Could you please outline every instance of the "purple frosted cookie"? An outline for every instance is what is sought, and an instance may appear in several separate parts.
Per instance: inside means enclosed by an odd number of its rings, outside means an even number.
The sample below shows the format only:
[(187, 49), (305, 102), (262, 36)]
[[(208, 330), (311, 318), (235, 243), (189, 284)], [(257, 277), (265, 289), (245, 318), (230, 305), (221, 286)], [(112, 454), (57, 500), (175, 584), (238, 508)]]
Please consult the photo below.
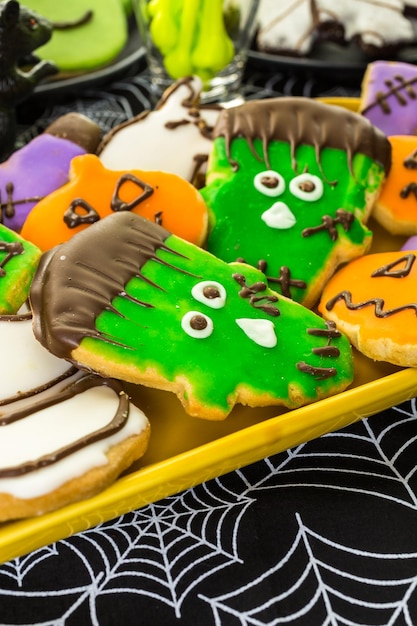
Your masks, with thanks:
[(95, 151), (101, 137), (101, 130), (97, 124), (83, 115), (74, 112), (64, 115), (51, 124), (42, 134), (34, 138), (26, 145), (12, 154), (9, 159), (0, 164), (0, 223), (19, 233), (28, 214), (38, 201), (67, 182), (70, 164), (73, 157)]
[(417, 66), (408, 63), (389, 61), (376, 61), (368, 65), (362, 83), (362, 90), (359, 108), (359, 112), (387, 135), (417, 135)]

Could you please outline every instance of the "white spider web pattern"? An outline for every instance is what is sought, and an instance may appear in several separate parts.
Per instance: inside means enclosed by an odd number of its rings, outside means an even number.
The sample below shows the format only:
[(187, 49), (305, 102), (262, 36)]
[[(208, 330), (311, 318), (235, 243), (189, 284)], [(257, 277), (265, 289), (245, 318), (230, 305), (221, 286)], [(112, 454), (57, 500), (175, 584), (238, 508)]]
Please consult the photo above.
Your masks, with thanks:
[[(400, 554), (388, 554), (357, 550), (332, 541), (308, 528), (297, 513), (298, 531), (286, 554), (276, 565), (238, 589), (212, 598), (200, 594), (199, 597), (210, 605), (216, 626), (236, 624), (243, 626), (270, 626), (289, 623), (305, 626), (319, 623), (324, 626), (360, 626), (364, 624), (391, 626), (397, 625), (416, 626), (408, 606), (417, 585), (417, 575), (395, 577), (399, 559), (409, 561), (411, 571), (417, 571), (417, 552)], [(335, 559), (340, 564), (340, 552), (344, 557), (344, 568), (334, 565)], [(345, 590), (348, 583), (351, 592), (348, 596)], [(362, 616), (358, 622), (358, 612)], [(317, 614), (322, 615), (319, 622)], [(352, 618), (352, 609), (356, 617)]]
[[(56, 620), (66, 620), (84, 601), (89, 603), (92, 624), (100, 624), (97, 612), (98, 601), (105, 596), (123, 593), (146, 596), (172, 607), (176, 617), (180, 617), (182, 603), (196, 585), (216, 572), (232, 564), (241, 563), (238, 553), (237, 540), (240, 522), (252, 500), (246, 496), (242, 498), (224, 487), (219, 479), (146, 507), (113, 522), (104, 524), (47, 548), (35, 552), (29, 557), (16, 559), (0, 567), (0, 605), (7, 596), (32, 601), (59, 595), (68, 597), (68, 608), (65, 615), (55, 616), (51, 624), (65, 623)], [(46, 593), (42, 590), (23, 591), (22, 587), (26, 576), (35, 569), (37, 564), (48, 558), (58, 558), (64, 550), (66, 561), (70, 552), (76, 569), (81, 570), (77, 579), (86, 581), (74, 587)]]
[(393, 409), (400, 419), (384, 418), (383, 413), (372, 420), (364, 419), (353, 426), (327, 435), (265, 460), (264, 477), (256, 477), (256, 482), (252, 482), (246, 468), (240, 471), (241, 479), (247, 483), (246, 493), (253, 493), (258, 490), (269, 489), (317, 487), (366, 495), (386, 500), (413, 510), (417, 510), (417, 468), (414, 461), (417, 457), (417, 401), (414, 399)]

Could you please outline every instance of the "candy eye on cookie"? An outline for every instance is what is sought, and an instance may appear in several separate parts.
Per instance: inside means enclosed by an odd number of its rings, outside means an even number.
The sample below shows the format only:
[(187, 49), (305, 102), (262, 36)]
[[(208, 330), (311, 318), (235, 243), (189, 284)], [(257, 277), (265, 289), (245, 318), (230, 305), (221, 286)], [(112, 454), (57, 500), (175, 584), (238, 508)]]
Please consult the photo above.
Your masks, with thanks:
[(289, 188), (290, 192), (296, 197), (307, 202), (313, 202), (318, 200), (323, 196), (324, 190), (322, 180), (317, 176), (308, 173), (304, 173), (297, 176), (290, 181)]
[(210, 336), (213, 331), (213, 323), (210, 317), (198, 311), (189, 311), (182, 317), (181, 326), (185, 333), (194, 338), (200, 339), (204, 339)]
[(219, 309), (225, 306), (227, 294), (223, 285), (216, 281), (210, 281), (202, 281), (198, 283), (193, 287), (191, 292), (193, 297), (198, 301), (214, 309)]
[(286, 186), (285, 181), (282, 175), (277, 172), (273, 170), (266, 170), (256, 174), (254, 181), (254, 185), (255, 189), (261, 193), (266, 196), (272, 197), (276, 197), (281, 195), (285, 190)]

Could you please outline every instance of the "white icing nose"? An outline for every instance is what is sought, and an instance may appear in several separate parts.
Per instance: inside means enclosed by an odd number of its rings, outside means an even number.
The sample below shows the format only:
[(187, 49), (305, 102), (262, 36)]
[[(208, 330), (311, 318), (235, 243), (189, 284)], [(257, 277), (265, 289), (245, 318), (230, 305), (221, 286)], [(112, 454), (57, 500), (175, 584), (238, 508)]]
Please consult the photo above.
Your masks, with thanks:
[(271, 348), (275, 347), (277, 343), (274, 324), (270, 320), (262, 319), (240, 318), (236, 320), (236, 322), (246, 335), (250, 339), (262, 347)]
[(268, 209), (261, 215), (262, 220), (271, 228), (280, 229), (288, 229), (295, 225), (296, 219), (294, 215), (287, 205), (283, 202), (280, 201), (276, 202)]

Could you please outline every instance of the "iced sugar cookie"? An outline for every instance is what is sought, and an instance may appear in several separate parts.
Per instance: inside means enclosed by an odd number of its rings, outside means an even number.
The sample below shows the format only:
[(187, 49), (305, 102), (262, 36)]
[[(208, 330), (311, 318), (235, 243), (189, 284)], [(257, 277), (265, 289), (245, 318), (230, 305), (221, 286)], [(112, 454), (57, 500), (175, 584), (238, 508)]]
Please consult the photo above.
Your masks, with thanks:
[(14, 230), (20, 232), (24, 222), (31, 209), (42, 199), (57, 188), (68, 182), (69, 171), (72, 158), (83, 154), (95, 152), (101, 137), (101, 129), (97, 124), (82, 114), (74, 112), (61, 116), (46, 128), (44, 132), (33, 139), (27, 144), (15, 152), (5, 161), (0, 164), (0, 222)]
[(128, 29), (125, 9), (121, 0), (71, 0), (71, 2), (58, 2), (54, 0), (26, 0), (25, 5), (36, 11), (50, 21), (53, 26), (53, 32), (50, 41), (36, 52), (40, 58), (52, 60), (58, 67), (62, 74), (76, 74), (98, 69), (111, 63), (122, 51), (128, 40)]
[(28, 296), (31, 282), (41, 255), (41, 250), (36, 246), (25, 240), (13, 231), (0, 224), (0, 314), (9, 314), (16, 313), (25, 302)]
[(42, 347), (33, 336), (31, 315), (0, 316), (0, 339), (3, 357), (0, 364), (0, 376), (2, 383), (0, 393), (0, 521), (42, 514), (98, 493), (115, 480), (120, 473), (143, 455), (149, 440), (149, 423), (144, 414), (132, 404), (119, 382), (83, 374), (63, 360), (56, 357)]
[(392, 147), (392, 166), (373, 211), (373, 216), (391, 234), (399, 234), (408, 235), (417, 234), (417, 136), (410, 136), (400, 135), (388, 137)]
[(281, 405), (297, 407), (343, 390), (351, 382), (353, 373), (352, 357), (348, 340), (313, 312), (269, 289), (261, 271), (244, 264), (227, 264), (200, 248), (172, 234), (160, 226), (135, 214), (122, 212), (110, 216), (45, 254), (32, 284), (31, 298), (34, 314), (34, 329), (37, 339), (54, 354), (101, 374), (174, 392), (190, 415), (210, 419), (224, 419), (238, 402), (252, 406)]
[(318, 310), (326, 319), (334, 322), (340, 330), (346, 334), (357, 349), (371, 359), (379, 361), (385, 361), (401, 366), (417, 367), (417, 272), (416, 251), (397, 251), (366, 255), (347, 264), (332, 277), (324, 289)]
[(44, 251), (71, 238), (75, 234), (114, 212), (123, 211), (132, 211), (164, 225), (180, 236), (199, 245), (205, 240), (207, 225), (207, 207), (199, 192), (188, 182), (176, 175), (159, 171), (126, 170), (116, 171), (106, 169), (96, 155), (84, 155), (72, 159), (68, 183), (46, 197), (33, 208), (26, 220), (21, 234)]
[(111, 130), (103, 139), (97, 153), (105, 166), (110, 169), (130, 169), (161, 170), (177, 174), (199, 187), (204, 179), (208, 157), (212, 143), (212, 131), (220, 110), (219, 105), (199, 105), (199, 99), (202, 88), (202, 81), (196, 77), (190, 77), (179, 80), (167, 89), (153, 111), (146, 111)]
[(417, 67), (410, 63), (381, 60), (368, 64), (362, 82), (359, 112), (388, 136), (399, 135), (417, 135), (417, 114), (415, 105), (417, 96)]
[(380, 0), (376, 3), (372, 0), (340, 0), (336, 3), (332, 0), (314, 0), (315, 9), (318, 14), (319, 27), (327, 33), (338, 32), (342, 43), (354, 42), (368, 55), (374, 58), (394, 51), (415, 41), (416, 37), (414, 31), (412, 22), (404, 13), (404, 0)]
[(263, 269), (272, 288), (310, 307), (315, 304), (325, 283), (339, 264), (364, 253), (370, 245), (372, 234), (365, 225), (390, 166), (391, 147), (386, 137), (361, 116), (344, 109), (305, 98), (290, 97), (246, 102), (240, 106), (222, 111), (214, 131), (214, 141), (207, 172), (207, 185), (201, 192), (209, 208), (209, 232), (207, 247), (210, 252), (228, 262), (240, 259)]

